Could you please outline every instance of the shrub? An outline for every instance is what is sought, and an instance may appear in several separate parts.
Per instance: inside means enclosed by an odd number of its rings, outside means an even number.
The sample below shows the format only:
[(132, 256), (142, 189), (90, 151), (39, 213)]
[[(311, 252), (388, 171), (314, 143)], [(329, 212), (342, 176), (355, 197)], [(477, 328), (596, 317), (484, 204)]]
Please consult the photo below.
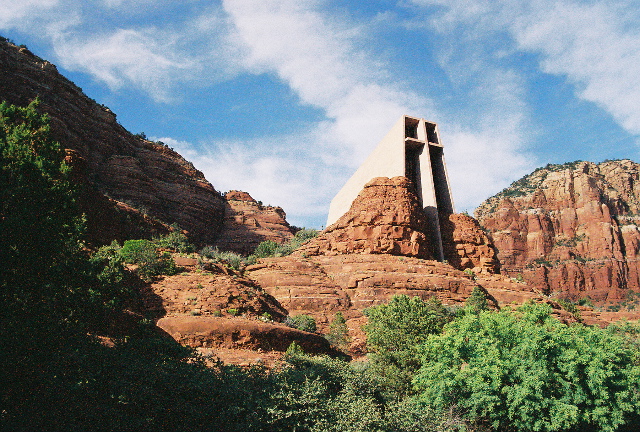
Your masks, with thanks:
[(200, 255), (204, 256), (235, 270), (241, 270), (244, 266), (252, 263), (252, 261), (236, 253), (228, 251), (220, 251), (217, 247), (207, 246), (200, 250)]
[(350, 341), (346, 321), (341, 311), (336, 313), (334, 318), (330, 324), (329, 333), (325, 337), (331, 344), (339, 349), (344, 350), (348, 348)]
[(318, 235), (318, 231), (313, 229), (302, 229), (297, 231), (293, 238), (287, 242), (282, 244), (279, 244), (271, 240), (264, 241), (259, 244), (252, 255), (253, 257), (258, 258), (285, 256), (290, 254), (310, 239)]
[(300, 346), (296, 341), (293, 341), (289, 346), (285, 352), (285, 360), (295, 356), (301, 356), (305, 354), (304, 350)]
[(316, 324), (315, 320), (312, 316), (301, 314), (287, 317), (284, 322), (287, 326), (308, 332), (316, 332)]
[(254, 251), (253, 255), (254, 255), (258, 258), (263, 258), (273, 256), (275, 256), (279, 246), (276, 242), (271, 240), (261, 242)]
[(581, 316), (581, 312), (580, 311), (574, 303), (569, 300), (560, 298), (554, 300), (565, 310), (573, 315), (575, 319), (579, 320)]
[(229, 308), (228, 310), (227, 308), (227, 313), (233, 316), (235, 316), (239, 315), (239, 309), (235, 308)]
[(436, 409), (446, 409), (451, 406), (459, 406), (468, 420), (486, 422), (498, 430), (539, 431), (592, 430), (613, 431), (640, 409), (640, 367), (633, 363), (638, 353), (633, 351), (622, 337), (596, 327), (587, 327), (580, 325), (566, 326), (550, 315), (551, 309), (548, 305), (531, 304), (521, 307), (516, 313), (508, 311), (467, 314), (447, 325), (443, 334), (430, 336), (422, 347), (422, 366), (414, 381), (422, 402)]
[(138, 265), (137, 271), (141, 278), (148, 282), (152, 280), (153, 276), (164, 274), (171, 275), (177, 273), (177, 268), (174, 261), (168, 253), (158, 254), (156, 245), (152, 241), (141, 239), (143, 240), (126, 240), (123, 246), (119, 253), (125, 262)]
[(195, 251), (194, 247), (189, 242), (187, 236), (178, 230), (175, 230), (166, 235), (157, 238), (153, 241), (158, 247), (172, 250), (176, 252), (183, 253), (190, 253)]

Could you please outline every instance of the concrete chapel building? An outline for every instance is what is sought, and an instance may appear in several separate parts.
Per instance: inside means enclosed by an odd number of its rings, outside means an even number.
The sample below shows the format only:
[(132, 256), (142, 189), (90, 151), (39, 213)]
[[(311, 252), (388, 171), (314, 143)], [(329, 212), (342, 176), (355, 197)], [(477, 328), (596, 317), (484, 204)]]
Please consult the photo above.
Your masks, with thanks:
[(443, 147), (439, 134), (437, 124), (422, 119), (403, 115), (333, 199), (330, 206), (327, 226), (332, 224), (348, 211), (352, 203), (367, 182), (376, 177), (389, 177), (404, 176), (409, 179), (429, 221), (429, 234), (435, 243), (434, 248), (440, 260), (444, 259), (440, 227), (439, 216), (447, 217), (455, 211), (444, 158)]

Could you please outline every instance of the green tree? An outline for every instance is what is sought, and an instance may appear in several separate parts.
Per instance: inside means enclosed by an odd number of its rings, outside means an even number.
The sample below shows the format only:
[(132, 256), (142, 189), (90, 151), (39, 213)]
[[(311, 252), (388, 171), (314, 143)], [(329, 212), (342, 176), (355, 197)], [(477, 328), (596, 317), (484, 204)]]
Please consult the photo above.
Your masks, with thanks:
[(51, 137), (48, 117), (37, 112), (38, 100), (23, 108), (4, 103), (0, 103), (0, 248), (4, 257), (0, 261), (0, 284), (3, 303), (8, 302), (15, 306), (33, 308), (41, 306), (59, 308), (67, 301), (73, 290), (65, 288), (68, 274), (80, 256), (83, 221), (76, 202), (76, 193), (70, 181), (70, 168), (64, 161), (65, 151)]
[(119, 253), (126, 263), (134, 264), (138, 265), (137, 273), (146, 281), (151, 281), (154, 276), (164, 274), (171, 275), (176, 273), (177, 269), (172, 257), (167, 253), (159, 254), (156, 245), (152, 241), (142, 239), (138, 240), (126, 240), (123, 246)]
[(637, 355), (624, 338), (608, 331), (581, 325), (565, 326), (550, 315), (550, 308), (546, 305), (525, 305), (515, 313), (510, 311), (467, 314), (446, 326), (443, 334), (430, 336), (423, 345), (422, 366), (414, 381), (422, 402), (435, 408), (445, 409), (454, 405), (463, 410), (468, 421), (485, 421), (498, 430), (543, 431), (592, 430), (613, 431), (630, 420), (639, 411), (640, 368), (634, 361)]
[(342, 312), (338, 311), (335, 315), (329, 326), (329, 333), (325, 337), (332, 345), (343, 351), (348, 349), (350, 341), (346, 320)]
[(190, 253), (195, 251), (194, 247), (189, 241), (188, 237), (180, 231), (179, 226), (172, 226), (173, 231), (163, 236), (154, 239), (153, 241), (158, 247), (172, 250), (176, 252), (185, 253)]
[(426, 341), (429, 335), (440, 333), (444, 325), (454, 318), (454, 313), (435, 298), (430, 298), (426, 302), (418, 297), (409, 297), (405, 295), (393, 296), (390, 303), (368, 308), (364, 312), (368, 319), (368, 323), (364, 327), (367, 334), (367, 344), (373, 369), (379, 374), (390, 389), (400, 395), (411, 393), (411, 380), (421, 364), (417, 348), (421, 344)]
[(475, 286), (472, 291), (471, 295), (469, 297), (465, 302), (465, 310), (472, 313), (479, 313), (485, 311), (489, 309), (488, 303), (485, 291), (479, 286)]

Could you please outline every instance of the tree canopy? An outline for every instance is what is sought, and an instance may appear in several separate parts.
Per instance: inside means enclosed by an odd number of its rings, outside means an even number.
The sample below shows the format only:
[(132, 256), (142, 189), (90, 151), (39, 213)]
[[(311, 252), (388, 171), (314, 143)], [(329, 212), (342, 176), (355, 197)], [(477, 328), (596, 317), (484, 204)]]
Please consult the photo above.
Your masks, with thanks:
[(498, 430), (538, 431), (591, 430), (613, 431), (627, 422), (629, 416), (637, 415), (640, 401), (640, 368), (637, 362), (637, 354), (620, 335), (599, 328), (580, 325), (564, 325), (550, 315), (550, 306), (531, 303), (520, 308), (517, 313), (513, 311), (470, 313), (446, 325), (442, 334), (429, 337), (422, 347), (422, 366), (414, 381), (422, 402), (433, 407), (457, 406), (463, 410), (467, 419), (486, 422)]

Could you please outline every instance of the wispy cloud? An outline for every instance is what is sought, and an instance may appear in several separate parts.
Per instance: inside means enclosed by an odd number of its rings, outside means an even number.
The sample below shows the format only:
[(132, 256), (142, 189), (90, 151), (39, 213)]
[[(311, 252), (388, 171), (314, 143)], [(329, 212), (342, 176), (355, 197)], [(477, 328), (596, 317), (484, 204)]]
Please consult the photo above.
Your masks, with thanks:
[(293, 0), (277, 1), (234, 0), (223, 2), (225, 10), (229, 13), (239, 39), (248, 48), (244, 63), (253, 72), (267, 72), (275, 74), (297, 93), (302, 103), (312, 105), (323, 109), (330, 125), (324, 124), (324, 132), (330, 134), (324, 143), (350, 162), (363, 159), (370, 146), (383, 136), (389, 126), (403, 113), (429, 104), (424, 98), (420, 98), (383, 80), (376, 61), (364, 48), (356, 45), (353, 40), (357, 30), (355, 25), (342, 21), (339, 16), (326, 14), (321, 8), (322, 2)]
[(59, 0), (23, 0), (19, 1), (11, 0), (0, 0), (0, 28), (20, 28), (25, 21), (35, 15), (47, 13), (47, 11), (59, 4)]
[[(209, 166), (202, 169), (215, 184), (225, 184), (219, 173), (227, 175), (238, 185), (246, 184), (249, 190), (260, 191), (268, 200), (281, 203), (295, 215), (309, 214), (309, 210), (326, 213), (330, 198), (402, 114), (419, 115), (440, 122), (446, 146), (446, 153), (458, 208), (469, 208), (478, 204), (491, 191), (496, 191), (532, 167), (533, 159), (524, 153), (526, 142), (524, 136), (526, 109), (521, 98), (518, 77), (508, 71), (498, 69), (469, 84), (480, 102), (468, 111), (468, 116), (443, 114), (436, 111), (434, 101), (392, 81), (391, 65), (384, 65), (370, 52), (356, 42), (365, 26), (344, 23), (339, 17), (325, 13), (319, 1), (276, 1), (236, 0), (222, 3), (234, 26), (236, 38), (245, 46), (244, 64), (251, 72), (274, 74), (296, 92), (302, 103), (323, 109), (327, 120), (312, 124), (304, 136), (265, 138), (280, 150), (276, 156), (265, 156), (266, 143), (237, 141), (235, 148), (244, 150), (231, 151), (229, 146), (219, 146), (216, 151), (226, 155), (208, 159)], [(467, 70), (472, 65), (482, 70), (482, 65), (450, 63)], [(277, 168), (277, 176), (258, 167)], [(440, 62), (448, 68), (446, 59)]]
[(565, 76), (575, 87), (576, 96), (595, 103), (610, 113), (617, 122), (630, 133), (640, 135), (640, 88), (637, 84), (637, 77), (640, 72), (640, 17), (636, 2), (627, 0), (617, 1), (604, 0), (589, 2), (569, 0), (498, 0), (491, 2), (482, 2), (466, 0), (413, 0), (415, 4), (431, 6), (435, 4), (445, 8), (435, 24), (442, 30), (450, 30), (452, 26), (464, 25), (476, 38), (488, 41), (495, 39), (498, 31), (510, 35), (518, 50), (540, 54), (540, 69), (547, 73)]
[(97, 79), (102, 81), (115, 90), (127, 85), (140, 88), (147, 91), (153, 98), (159, 101), (167, 101), (171, 99), (170, 88), (171, 81), (177, 75), (181, 75), (194, 66), (189, 58), (181, 57), (172, 52), (164, 45), (159, 45), (155, 31), (142, 31), (121, 29), (109, 35), (96, 35), (89, 39), (82, 39), (78, 37), (61, 35), (56, 44), (56, 53), (61, 60), (64, 67), (71, 70), (85, 70)]

